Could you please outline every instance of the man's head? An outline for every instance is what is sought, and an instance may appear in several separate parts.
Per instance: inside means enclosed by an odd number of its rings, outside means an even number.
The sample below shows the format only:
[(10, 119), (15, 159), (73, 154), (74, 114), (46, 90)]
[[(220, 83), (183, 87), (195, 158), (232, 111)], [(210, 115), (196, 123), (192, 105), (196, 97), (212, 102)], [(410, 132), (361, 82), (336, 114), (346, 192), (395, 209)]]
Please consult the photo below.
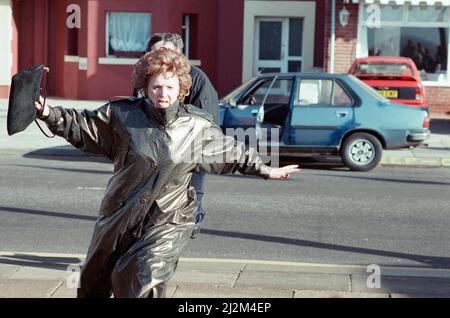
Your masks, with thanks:
[(183, 41), (180, 35), (176, 33), (155, 33), (149, 41), (147, 45), (146, 52), (156, 51), (163, 47), (170, 49), (179, 51), (181, 53), (183, 49), (184, 45)]

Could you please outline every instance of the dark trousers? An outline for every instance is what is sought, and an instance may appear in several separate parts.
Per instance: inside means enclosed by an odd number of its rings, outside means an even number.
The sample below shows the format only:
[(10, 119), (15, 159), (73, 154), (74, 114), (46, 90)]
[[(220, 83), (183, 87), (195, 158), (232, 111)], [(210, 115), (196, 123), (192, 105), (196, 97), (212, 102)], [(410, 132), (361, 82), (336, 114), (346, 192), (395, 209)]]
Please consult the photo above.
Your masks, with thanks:
[(205, 217), (206, 212), (204, 208), (204, 186), (205, 178), (206, 174), (203, 172), (194, 172), (192, 176), (192, 180), (191, 183), (195, 190), (196, 191), (198, 207), (195, 218), (196, 222), (198, 225), (202, 223)]

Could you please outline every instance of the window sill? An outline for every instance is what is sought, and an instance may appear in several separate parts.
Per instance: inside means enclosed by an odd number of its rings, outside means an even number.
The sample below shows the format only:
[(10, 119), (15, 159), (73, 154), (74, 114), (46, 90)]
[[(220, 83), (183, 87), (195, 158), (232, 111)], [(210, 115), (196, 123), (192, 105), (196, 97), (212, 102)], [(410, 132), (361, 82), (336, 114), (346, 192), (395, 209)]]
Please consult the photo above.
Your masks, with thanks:
[(108, 55), (108, 57), (127, 58), (133, 59), (134, 58), (139, 58), (146, 52), (136, 51), (132, 51), (134, 52), (128, 51), (115, 51), (106, 55)]
[(79, 58), (80, 60), (79, 56), (71, 55), (64, 55), (64, 62), (68, 62), (79, 63)]
[[(108, 57), (99, 57), (98, 60), (98, 64), (105, 65), (134, 65), (138, 60), (138, 58), (128, 58)], [(196, 66), (201, 66), (201, 60), (189, 60), (190, 64)]]
[(134, 65), (138, 60), (138, 58), (126, 58), (108, 57), (99, 57), (98, 60), (98, 64), (103, 65)]
[(436, 81), (422, 81), (422, 84), (426, 87), (450, 87), (450, 82), (448, 81), (443, 82), (445, 81), (440, 82)]

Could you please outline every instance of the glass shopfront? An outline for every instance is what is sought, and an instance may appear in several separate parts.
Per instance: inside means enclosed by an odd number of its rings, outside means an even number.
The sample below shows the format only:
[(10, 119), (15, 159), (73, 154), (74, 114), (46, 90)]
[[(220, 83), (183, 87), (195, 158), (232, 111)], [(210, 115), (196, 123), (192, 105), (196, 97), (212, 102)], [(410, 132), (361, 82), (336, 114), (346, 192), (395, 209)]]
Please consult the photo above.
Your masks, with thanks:
[(379, 24), (375, 28), (369, 21), (375, 12), (374, 4), (366, 5), (361, 5), (360, 20), (358, 57), (375, 56), (402, 56), (411, 58), (421, 72), (422, 79), (426, 81), (443, 82), (449, 82), (448, 69), (448, 53), (450, 18), (450, 8), (442, 5), (428, 5), (424, 4), (416, 6), (410, 4), (398, 5), (377, 5), (377, 10), (380, 14)]

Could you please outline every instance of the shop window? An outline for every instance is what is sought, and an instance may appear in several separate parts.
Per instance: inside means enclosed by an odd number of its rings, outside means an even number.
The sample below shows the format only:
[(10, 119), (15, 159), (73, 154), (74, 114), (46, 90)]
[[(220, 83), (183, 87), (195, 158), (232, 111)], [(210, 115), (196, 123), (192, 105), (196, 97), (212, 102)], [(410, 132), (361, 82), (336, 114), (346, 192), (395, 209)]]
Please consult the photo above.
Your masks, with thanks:
[(438, 6), (410, 6), (408, 9), (407, 18), (408, 22), (449, 22), (449, 13), (450, 11), (448, 7)]
[[(360, 46), (358, 57), (372, 56), (402, 56), (411, 58), (415, 63), (420, 72), (423, 80), (434, 81), (448, 81), (448, 53), (450, 17), (450, 8), (442, 6), (420, 5), (421, 6), (406, 5), (402, 6), (396, 5), (381, 6), (381, 24), (379, 28), (368, 27), (363, 18), (362, 20), (360, 36), (359, 40)], [(367, 7), (364, 7), (362, 17), (368, 16)]]
[[(397, 22), (402, 20), (404, 15), (404, 7), (399, 5), (392, 5), (388, 6), (381, 6), (380, 9), (380, 15), (381, 13), (380, 20), (383, 22)], [(363, 15), (364, 21), (366, 21), (370, 19), (370, 16), (374, 15), (373, 14), (373, 7), (371, 6), (367, 6), (363, 7), (363, 11), (364, 9)]]
[(389, 29), (368, 29), (368, 55), (371, 56), (377, 55), (382, 56), (401, 56), (411, 58), (422, 73), (423, 80), (435, 80), (447, 70), (447, 48), (448, 28), (424, 28), (400, 27), (395, 30)]
[(106, 56), (126, 57), (140, 57), (145, 51), (148, 40), (149, 42), (151, 31), (151, 14), (147, 13), (113, 12), (107, 12), (107, 35)]

